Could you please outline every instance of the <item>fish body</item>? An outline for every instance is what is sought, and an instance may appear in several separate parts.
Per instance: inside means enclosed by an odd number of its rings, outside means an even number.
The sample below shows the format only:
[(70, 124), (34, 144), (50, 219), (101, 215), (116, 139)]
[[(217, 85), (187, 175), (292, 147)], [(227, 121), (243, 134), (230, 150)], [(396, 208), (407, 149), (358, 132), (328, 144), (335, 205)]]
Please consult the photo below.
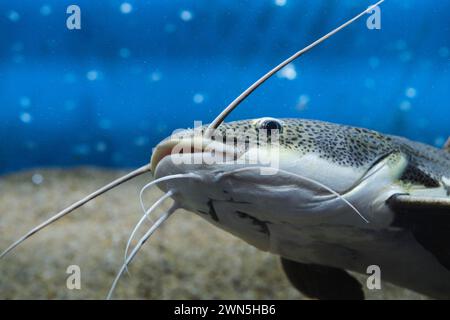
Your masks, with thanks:
[[(259, 248), (280, 256), (287, 277), (296, 288), (308, 296), (321, 299), (360, 299), (364, 297), (361, 285), (346, 270), (363, 273), (374, 265), (380, 267), (382, 279), (436, 298), (450, 298), (450, 140), (442, 150), (418, 142), (365, 129), (311, 120), (266, 118), (223, 123), (224, 119), (243, 101), (264, 82), (293, 61), (364, 16), (385, 1), (381, 0), (288, 58), (260, 78), (237, 97), (206, 127), (178, 132), (158, 144), (152, 155), (151, 162), (106, 185), (61, 211), (29, 231), (0, 254), (1, 259), (29, 237), (95, 198), (129, 180), (150, 171), (156, 179), (143, 188), (157, 185), (167, 193), (148, 210), (136, 226), (130, 237), (125, 254), (125, 260), (113, 283), (108, 296), (110, 298), (119, 279), (142, 246), (160, 225), (180, 207), (199, 214), (213, 224)], [(129, 245), (135, 233), (146, 217), (169, 196), (174, 200), (172, 207), (160, 217), (138, 242), (128, 255)]]
[[(200, 141), (200, 147), (193, 147), (197, 138), (192, 130), (183, 131), (162, 142), (155, 150), (152, 161), (156, 178), (176, 174), (195, 173), (200, 179), (166, 181), (158, 186), (165, 191), (175, 190), (174, 199), (179, 206), (196, 213), (218, 227), (227, 231), (260, 249), (271, 252), (284, 258), (301, 264), (323, 266), (365, 273), (370, 265), (380, 266), (383, 280), (438, 298), (450, 298), (450, 270), (449, 199), (450, 152), (400, 137), (388, 135), (365, 129), (312, 120), (263, 118), (224, 123), (218, 128), (217, 135), (223, 139), (208, 140), (214, 150), (228, 155), (223, 162), (203, 163), (210, 153)], [(267, 166), (272, 150), (260, 143), (260, 136), (268, 122), (277, 123), (274, 127), (278, 128), (277, 169), (271, 174), (264, 174), (259, 170)], [(179, 164), (175, 159), (174, 145), (190, 146), (184, 154), (193, 161)], [(237, 161), (257, 152), (263, 155), (256, 164)], [(330, 189), (342, 196), (347, 202), (336, 196)], [(440, 201), (440, 206), (429, 205), (433, 202)], [(401, 196), (408, 196), (407, 201), (401, 200)], [(356, 214), (353, 205), (363, 216)]]

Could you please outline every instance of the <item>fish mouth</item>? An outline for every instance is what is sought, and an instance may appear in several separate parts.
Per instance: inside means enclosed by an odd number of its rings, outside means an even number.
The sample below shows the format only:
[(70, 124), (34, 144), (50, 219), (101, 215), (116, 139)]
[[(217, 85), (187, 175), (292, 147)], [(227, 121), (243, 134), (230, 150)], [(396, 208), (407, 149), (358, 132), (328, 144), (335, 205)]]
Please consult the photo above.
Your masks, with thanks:
[(162, 160), (168, 157), (175, 157), (174, 162), (178, 159), (183, 161), (184, 164), (189, 164), (192, 155), (196, 154), (213, 155), (215, 159), (220, 159), (224, 162), (236, 160), (246, 151), (239, 148), (210, 139), (203, 137), (191, 137), (189, 138), (171, 138), (160, 143), (154, 149), (150, 162), (151, 172), (155, 172)]

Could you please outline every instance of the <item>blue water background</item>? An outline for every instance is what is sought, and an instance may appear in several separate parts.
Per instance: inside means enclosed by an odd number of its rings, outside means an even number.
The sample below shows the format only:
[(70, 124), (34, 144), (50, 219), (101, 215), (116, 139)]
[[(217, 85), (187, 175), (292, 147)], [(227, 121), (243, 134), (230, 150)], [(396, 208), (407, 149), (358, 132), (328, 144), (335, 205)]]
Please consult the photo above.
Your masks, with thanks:
[[(210, 121), (243, 90), (274, 65), (359, 12), (373, 2), (350, 0), (239, 0), (102, 1), (82, 0), (12, 1), (0, 0), (0, 174), (27, 168), (96, 165), (106, 167), (135, 167), (146, 163), (151, 155), (152, 147), (177, 128), (192, 127), (194, 120)], [(450, 133), (450, 1), (418, 1), (386, 0), (381, 9), (381, 30), (367, 30), (366, 19), (361, 20), (300, 59), (289, 69), (267, 82), (233, 113), (228, 120), (266, 116), (310, 118), (365, 127), (441, 146)], [(82, 30), (67, 30), (66, 25), (66, 7), (75, 3), (81, 7)]]

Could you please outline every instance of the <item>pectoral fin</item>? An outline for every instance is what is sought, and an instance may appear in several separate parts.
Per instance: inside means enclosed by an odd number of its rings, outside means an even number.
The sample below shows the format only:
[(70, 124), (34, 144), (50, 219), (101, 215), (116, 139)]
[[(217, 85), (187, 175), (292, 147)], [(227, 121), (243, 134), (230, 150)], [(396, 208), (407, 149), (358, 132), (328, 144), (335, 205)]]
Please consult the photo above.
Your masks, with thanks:
[(361, 285), (357, 280), (344, 270), (332, 267), (314, 264), (306, 264), (297, 262), (283, 258), (281, 258), (282, 266), (288, 278), (293, 286), (303, 294), (310, 298), (325, 300), (364, 300), (364, 293)]
[(405, 228), (410, 230), (417, 241), (437, 259), (441, 265), (450, 270), (450, 198), (427, 197), (423, 197), (408, 195), (398, 194), (391, 197), (387, 202), (389, 206), (396, 214), (393, 226)]

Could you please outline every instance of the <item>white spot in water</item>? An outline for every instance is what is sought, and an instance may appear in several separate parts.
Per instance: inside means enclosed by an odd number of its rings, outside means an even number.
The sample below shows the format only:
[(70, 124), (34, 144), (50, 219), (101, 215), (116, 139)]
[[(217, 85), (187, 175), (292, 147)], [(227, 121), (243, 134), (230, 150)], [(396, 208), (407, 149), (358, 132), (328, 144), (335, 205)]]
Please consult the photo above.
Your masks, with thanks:
[(434, 142), (435, 146), (440, 147), (442, 147), (445, 143), (446, 141), (444, 137), (440, 136), (439, 136), (435, 138)]
[(136, 146), (140, 147), (144, 146), (149, 143), (149, 141), (147, 137), (143, 136), (141, 136), (137, 137), (134, 141), (134, 142)]
[(32, 117), (30, 113), (26, 112), (22, 112), (20, 115), (20, 120), (24, 123), (30, 123), (32, 121)]
[(46, 16), (50, 15), (52, 13), (52, 9), (51, 6), (47, 5), (43, 5), (40, 9), (40, 11), (41, 15)]
[(449, 48), (445, 47), (441, 47), (439, 50), (439, 55), (443, 58), (447, 58), (449, 56), (450, 52)]
[(302, 94), (299, 98), (296, 107), (297, 110), (302, 111), (306, 109), (310, 101), (310, 97), (308, 95), (304, 94)]
[(407, 100), (405, 100), (401, 102), (399, 108), (400, 106), (400, 110), (405, 111), (409, 111), (411, 108), (411, 102)]
[(180, 18), (184, 21), (189, 21), (193, 19), (193, 13), (191, 11), (187, 10), (182, 10), (180, 14)]
[(77, 155), (81, 156), (85, 156), (89, 154), (90, 152), (90, 146), (86, 144), (78, 144), (80, 145), (76, 145), (73, 149), (73, 152)]
[(411, 87), (410, 87), (406, 89), (405, 94), (408, 98), (412, 98), (416, 97), (417, 93), (417, 90), (415, 88)]
[(12, 10), (10, 11), (9, 11), (7, 15), (10, 21), (15, 22), (17, 22), (20, 18), (20, 14), (16, 11)]
[(289, 80), (293, 80), (296, 79), (297, 75), (297, 73), (294, 64), (290, 63), (292, 64), (289, 64), (279, 71), (277, 75), (280, 78), (284, 78)]
[(156, 71), (154, 72), (152, 72), (150, 76), (151, 81), (156, 82), (160, 81), (162, 77), (162, 74), (160, 72)]
[(199, 93), (198, 93), (193, 96), (193, 101), (194, 103), (199, 104), (203, 103), (205, 98), (203, 94)]
[(26, 97), (27, 96), (22, 96), (21, 98), (20, 96), (19, 102), (20, 106), (24, 108), (28, 108), (31, 104), (31, 102), (30, 98)]
[(287, 0), (275, 0), (274, 3), (275, 1), (275, 5), (282, 7), (280, 6), (285, 6), (287, 2)]
[(412, 53), (409, 51), (405, 51), (403, 52), (399, 55), (400, 61), (405, 63), (410, 61), (412, 58)]
[(99, 152), (105, 152), (107, 150), (107, 146), (105, 142), (100, 141), (100, 143), (99, 141), (96, 145), (96, 150)]
[(33, 183), (33, 184), (38, 185), (42, 184), (44, 180), (44, 177), (40, 174), (39, 173), (35, 173), (35, 175), (34, 173), (31, 179)]
[(126, 2), (125, 2), (120, 5), (120, 10), (123, 14), (127, 14), (131, 13), (131, 12), (133, 9), (132, 5), (130, 3)]
[(127, 48), (121, 48), (119, 51), (119, 55), (120, 57), (125, 59), (130, 57), (131, 53), (131, 51)]
[(94, 70), (91, 70), (87, 72), (86, 76), (89, 81), (93, 81), (97, 80), (99, 75), (98, 71)]

